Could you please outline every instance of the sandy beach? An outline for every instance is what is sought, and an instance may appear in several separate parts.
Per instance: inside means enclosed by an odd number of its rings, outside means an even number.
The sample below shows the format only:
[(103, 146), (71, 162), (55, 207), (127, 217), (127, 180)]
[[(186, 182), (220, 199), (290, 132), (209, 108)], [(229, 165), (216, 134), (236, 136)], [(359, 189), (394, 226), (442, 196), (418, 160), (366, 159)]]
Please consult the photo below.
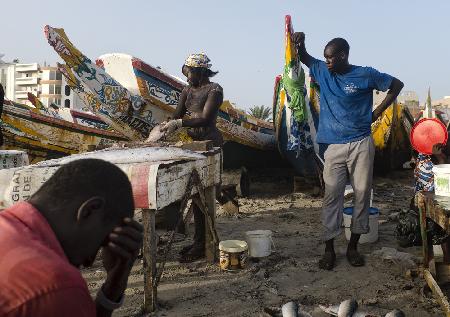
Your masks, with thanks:
[[(407, 266), (398, 261), (384, 260), (371, 253), (384, 247), (390, 247), (413, 254), (420, 262), (420, 247), (402, 249), (397, 245), (394, 232), (396, 224), (395, 213), (408, 208), (413, 189), (412, 170), (392, 173), (388, 177), (376, 177), (374, 187), (374, 206), (380, 209), (379, 226), (379, 239), (377, 243), (361, 245), (360, 249), (366, 258), (366, 267), (352, 268), (345, 258), (346, 243), (344, 234), (337, 240), (336, 247), (338, 257), (336, 269), (329, 271), (319, 270), (317, 263), (323, 250), (320, 218), (321, 198), (308, 193), (292, 193), (292, 180), (289, 170), (259, 173), (252, 176), (253, 192), (250, 198), (240, 198), (240, 214), (236, 217), (223, 216), (218, 207), (217, 228), (220, 239), (244, 239), (246, 231), (260, 229), (272, 230), (276, 250), (268, 257), (250, 262), (247, 268), (237, 273), (223, 272), (218, 265), (209, 265), (202, 261), (186, 264), (178, 264), (177, 257), (179, 250), (189, 242), (190, 238), (173, 245), (158, 291), (160, 309), (155, 316), (281, 316), (280, 305), (292, 300), (298, 303), (302, 310), (314, 316), (329, 316), (320, 310), (319, 305), (335, 304), (349, 298), (355, 298), (363, 310), (376, 315), (382, 315), (396, 308), (400, 308), (409, 316), (441, 316), (442, 312), (435, 300), (423, 296), (424, 279), (407, 277)], [(143, 285), (142, 262), (135, 265), (130, 277), (124, 306), (115, 312), (113, 316), (142, 316)], [(91, 291), (95, 293), (105, 276), (100, 267), (100, 261), (95, 266), (83, 272)], [(189, 231), (192, 237), (192, 225)]]

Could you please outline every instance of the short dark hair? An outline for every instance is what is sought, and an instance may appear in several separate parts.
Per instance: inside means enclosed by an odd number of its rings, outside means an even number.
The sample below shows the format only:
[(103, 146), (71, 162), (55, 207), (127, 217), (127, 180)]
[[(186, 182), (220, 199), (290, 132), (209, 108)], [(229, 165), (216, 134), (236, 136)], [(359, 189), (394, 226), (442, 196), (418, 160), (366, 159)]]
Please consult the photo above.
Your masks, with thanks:
[(104, 198), (106, 203), (106, 209), (115, 214), (107, 215), (109, 219), (114, 219), (132, 216), (134, 209), (134, 204), (131, 184), (126, 174), (119, 168), (113, 164), (103, 160), (95, 159), (79, 159), (63, 165), (45, 182), (35, 194), (41, 198), (52, 199), (58, 205), (63, 206), (71, 201), (76, 200), (82, 202), (94, 196), (99, 196)]
[(348, 43), (345, 39), (341, 38), (335, 38), (333, 39), (327, 43), (326, 47), (333, 46), (339, 51), (344, 51), (348, 56), (350, 48), (350, 47)]

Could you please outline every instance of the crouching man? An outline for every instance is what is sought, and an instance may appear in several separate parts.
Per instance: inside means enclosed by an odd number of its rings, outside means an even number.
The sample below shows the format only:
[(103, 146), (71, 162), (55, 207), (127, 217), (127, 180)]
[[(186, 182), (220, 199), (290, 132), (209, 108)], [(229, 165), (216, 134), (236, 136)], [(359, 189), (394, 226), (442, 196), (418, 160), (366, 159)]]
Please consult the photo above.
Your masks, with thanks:
[[(91, 159), (82, 159), (65, 164), (55, 172), (27, 202), (20, 202), (0, 213), (0, 316), (111, 316), (113, 310), (122, 304), (128, 278), (142, 243), (142, 226), (133, 219), (134, 207), (131, 185), (126, 175), (115, 165), (101, 160)], [(103, 263), (107, 276), (94, 301), (79, 270), (81, 266), (88, 267), (92, 265), (100, 248), (102, 248)]]

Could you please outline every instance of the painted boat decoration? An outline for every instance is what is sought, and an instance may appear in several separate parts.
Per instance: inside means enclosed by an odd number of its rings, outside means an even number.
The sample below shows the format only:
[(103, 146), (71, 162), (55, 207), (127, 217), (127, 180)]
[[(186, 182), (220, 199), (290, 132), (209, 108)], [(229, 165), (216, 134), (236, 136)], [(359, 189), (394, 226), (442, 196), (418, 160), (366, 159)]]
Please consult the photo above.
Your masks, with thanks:
[(77, 49), (70, 41), (62, 29), (53, 28), (48, 25), (43, 29), (48, 42), (65, 62), (68, 68), (72, 72), (62, 72), (71, 84), (77, 86), (78, 90), (83, 91), (89, 95), (94, 96), (97, 100), (98, 108), (93, 109), (96, 114), (106, 122), (112, 126), (115, 130), (133, 140), (143, 140), (149, 133), (156, 124), (151, 115), (151, 111), (146, 109), (146, 102), (141, 96), (131, 93), (113, 78), (107, 74), (103, 68), (99, 67)]
[[(60, 69), (66, 69), (63, 73), (77, 93), (81, 92), (95, 99), (93, 112), (108, 123), (112, 122), (120, 127), (110, 125), (114, 130), (125, 135), (131, 140), (140, 140), (148, 135), (150, 130), (158, 123), (166, 120), (175, 110), (181, 92), (186, 83), (138, 59), (126, 54), (107, 54), (99, 58), (95, 64), (74, 47), (65, 34), (63, 30), (45, 26), (45, 32), (48, 42), (63, 59), (67, 64)], [(255, 118), (235, 109), (230, 102), (225, 101), (220, 109), (217, 124), (225, 139), (224, 150), (224, 167), (238, 167), (257, 163), (267, 165), (279, 160), (279, 156), (275, 150), (276, 144), (272, 124)], [(262, 153), (266, 158), (264, 162), (256, 157)], [(111, 95), (110, 90), (116, 92)], [(132, 103), (136, 101), (137, 107)]]
[(288, 14), (285, 18), (285, 62), (283, 75), (277, 76), (275, 81), (273, 105), (274, 126), (278, 148), (282, 156), (286, 158), (299, 174), (312, 177), (318, 176), (321, 165), (320, 152), (319, 145), (315, 142), (316, 136), (316, 125), (314, 121), (316, 119), (311, 110), (309, 99), (307, 95), (305, 83), (305, 74), (302, 68), (297, 51), (292, 41), (293, 30), (291, 18)]
[(4, 149), (14, 149), (25, 150), (29, 155), (31, 164), (43, 160), (56, 158), (88, 150), (92, 147), (106, 147), (118, 141), (127, 140), (120, 134), (93, 126), (97, 124), (105, 127), (105, 123), (96, 117), (92, 115), (74, 111), (70, 111), (64, 117), (71, 116), (71, 120), (65, 120), (58, 113), (50, 114), (49, 109), (39, 109), (9, 101), (5, 101), (3, 107), (3, 111), (0, 123), (3, 129), (5, 138)]

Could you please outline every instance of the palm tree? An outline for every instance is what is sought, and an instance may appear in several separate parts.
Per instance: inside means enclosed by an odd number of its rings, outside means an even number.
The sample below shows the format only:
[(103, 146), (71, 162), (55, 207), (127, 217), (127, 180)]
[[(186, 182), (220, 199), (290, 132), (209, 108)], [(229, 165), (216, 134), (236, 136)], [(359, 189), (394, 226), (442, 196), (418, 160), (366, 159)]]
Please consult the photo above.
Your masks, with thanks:
[(272, 109), (263, 105), (259, 106), (255, 106), (251, 108), (250, 107), (249, 114), (257, 118), (268, 121), (271, 117), (272, 111)]

